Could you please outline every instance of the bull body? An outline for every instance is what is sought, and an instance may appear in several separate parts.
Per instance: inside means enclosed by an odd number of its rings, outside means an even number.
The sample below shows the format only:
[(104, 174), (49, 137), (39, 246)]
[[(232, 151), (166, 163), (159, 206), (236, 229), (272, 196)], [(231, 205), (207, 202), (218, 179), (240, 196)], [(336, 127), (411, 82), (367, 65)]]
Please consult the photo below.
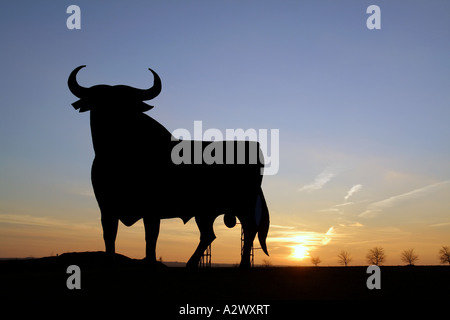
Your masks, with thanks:
[[(76, 82), (76, 73), (83, 67), (77, 67), (69, 77), (69, 88), (80, 100), (73, 104), (77, 110), (91, 112), (91, 129), (93, 145), (95, 153), (91, 174), (94, 191), (100, 209), (106, 252), (113, 255), (115, 251), (115, 242), (119, 220), (129, 227), (143, 217), (146, 235), (146, 259), (151, 263), (156, 263), (155, 249), (161, 219), (181, 218), (185, 223), (194, 217), (200, 232), (200, 243), (186, 266), (196, 267), (203, 252), (215, 238), (213, 227), (214, 220), (221, 214), (225, 214), (229, 221), (228, 226), (232, 226), (234, 217), (240, 219), (244, 232), (244, 249), (242, 254), (241, 267), (250, 266), (250, 250), (257, 232), (263, 250), (267, 255), (266, 240), (269, 224), (269, 214), (261, 187), (262, 179), (261, 170), (263, 166), (260, 148), (258, 142), (240, 141), (222, 141), (214, 142), (192, 141), (182, 141), (175, 139), (166, 128), (143, 112), (151, 108), (142, 102), (159, 94), (161, 87), (160, 80), (157, 74), (151, 70), (155, 78), (151, 93), (125, 86), (110, 86), (102, 85), (85, 88), (79, 86)], [(197, 150), (223, 150), (223, 160), (210, 164), (198, 160)], [(183, 142), (191, 151), (187, 163), (175, 164), (172, 158), (172, 151)], [(238, 150), (245, 150), (245, 158), (242, 162), (242, 153), (238, 156)], [(253, 161), (251, 152), (257, 152), (257, 162)], [(227, 156), (234, 159), (233, 164), (226, 164)]]

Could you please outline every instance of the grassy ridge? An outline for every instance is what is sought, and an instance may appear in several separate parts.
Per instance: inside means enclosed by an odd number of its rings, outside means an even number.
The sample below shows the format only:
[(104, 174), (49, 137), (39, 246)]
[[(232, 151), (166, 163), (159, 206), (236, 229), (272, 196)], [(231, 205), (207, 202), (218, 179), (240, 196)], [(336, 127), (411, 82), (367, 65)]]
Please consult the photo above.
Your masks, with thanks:
[[(405, 267), (385, 266), (381, 267), (381, 290), (369, 290), (366, 285), (367, 278), (371, 275), (366, 273), (367, 267), (268, 267), (243, 270), (236, 268), (215, 268), (194, 270), (162, 267), (151, 269), (142, 261), (117, 255), (114, 268), (105, 263), (104, 252), (66, 253), (57, 257), (23, 260), (8, 260), (0, 261), (0, 269), (1, 297), (12, 299), (106, 299), (131, 299), (183, 301), (258, 301), (346, 299), (450, 299), (450, 266), (425, 266)], [(74, 264), (81, 268), (81, 290), (69, 290), (66, 285), (66, 280), (71, 275), (66, 273), (67, 267)]]

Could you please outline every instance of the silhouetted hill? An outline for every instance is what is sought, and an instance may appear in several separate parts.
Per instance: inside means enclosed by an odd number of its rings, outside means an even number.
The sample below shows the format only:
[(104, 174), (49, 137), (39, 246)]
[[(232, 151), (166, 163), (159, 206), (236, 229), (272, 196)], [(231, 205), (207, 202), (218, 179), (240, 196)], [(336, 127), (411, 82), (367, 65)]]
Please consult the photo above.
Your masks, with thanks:
[[(369, 290), (365, 284), (370, 275), (366, 273), (367, 267), (262, 267), (245, 270), (237, 268), (212, 268), (193, 270), (160, 266), (152, 269), (142, 260), (132, 259), (117, 253), (114, 266), (108, 265), (104, 252), (63, 253), (60, 256), (21, 260), (0, 260), (0, 297), (11, 299), (135, 299), (170, 301), (183, 304), (188, 301), (251, 301), (255, 303), (278, 300), (356, 299), (450, 299), (450, 266), (427, 266), (405, 267), (385, 266), (381, 267), (381, 290)], [(66, 285), (67, 278), (71, 275), (66, 273), (68, 265), (79, 265), (81, 272), (81, 290), (69, 290)]]

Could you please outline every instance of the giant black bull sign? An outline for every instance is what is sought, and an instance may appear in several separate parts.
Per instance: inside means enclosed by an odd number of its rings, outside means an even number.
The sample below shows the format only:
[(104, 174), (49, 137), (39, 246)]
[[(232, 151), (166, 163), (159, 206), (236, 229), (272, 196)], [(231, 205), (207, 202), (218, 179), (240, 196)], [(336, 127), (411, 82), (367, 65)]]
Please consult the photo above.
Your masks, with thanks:
[[(144, 113), (154, 107), (142, 102), (157, 97), (162, 89), (160, 77), (150, 69), (154, 77), (153, 87), (143, 90), (121, 85), (114, 86), (98, 85), (87, 88), (79, 85), (75, 77), (83, 65), (73, 70), (68, 79), (69, 89), (79, 100), (71, 105), (80, 112), (90, 111), (90, 122), (95, 158), (93, 162), (91, 176), (94, 192), (100, 209), (106, 252), (113, 256), (115, 252), (115, 242), (119, 220), (129, 227), (143, 217), (145, 230), (146, 248), (146, 260), (150, 263), (156, 263), (155, 250), (161, 219), (180, 217), (185, 223), (194, 217), (200, 232), (200, 243), (187, 264), (188, 267), (196, 267), (203, 252), (215, 238), (213, 223), (217, 216), (224, 214), (224, 222), (229, 228), (235, 225), (237, 216), (242, 225), (244, 236), (244, 246), (242, 255), (241, 266), (247, 268), (250, 264), (250, 251), (257, 233), (263, 251), (267, 254), (266, 239), (269, 227), (269, 214), (261, 187), (263, 162), (258, 142), (240, 141), (222, 141), (214, 142), (190, 141), (175, 139), (171, 133), (159, 123)], [(228, 161), (207, 162), (189, 161), (181, 163), (173, 160), (173, 149), (181, 143), (189, 144), (192, 150), (218, 149), (222, 151), (222, 157)], [(191, 155), (194, 161), (195, 152)]]

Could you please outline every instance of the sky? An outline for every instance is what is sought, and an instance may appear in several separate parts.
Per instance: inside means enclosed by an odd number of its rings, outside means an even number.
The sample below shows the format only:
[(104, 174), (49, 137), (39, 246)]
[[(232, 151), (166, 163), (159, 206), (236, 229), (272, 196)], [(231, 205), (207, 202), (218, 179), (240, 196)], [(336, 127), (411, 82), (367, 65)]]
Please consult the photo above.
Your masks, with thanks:
[[(224, 132), (228, 129), (278, 130), (279, 164), (276, 174), (263, 176), (263, 188), (270, 212), (271, 225), (267, 241), (270, 257), (256, 249), (255, 262), (276, 265), (311, 265), (310, 257), (320, 257), (323, 265), (338, 265), (337, 256), (342, 249), (351, 253), (353, 265), (367, 265), (365, 256), (370, 247), (379, 246), (385, 248), (387, 265), (405, 264), (399, 258), (403, 250), (413, 248), (419, 256), (418, 264), (438, 264), (438, 250), (444, 245), (450, 245), (450, 14), (450, 2), (442, 0), (422, 1), (343, 0), (293, 1), (187, 1), (13, 1), (0, 3), (1, 74), (0, 82), (0, 257), (42, 257), (66, 252), (104, 250), (99, 210), (90, 183), (90, 169), (94, 155), (90, 136), (89, 113), (77, 113), (70, 104), (77, 100), (67, 88), (67, 77), (78, 65), (88, 65), (78, 75), (79, 84), (87, 87), (98, 84), (123, 84), (148, 89), (153, 80), (147, 68), (155, 70), (162, 79), (162, 93), (150, 103), (156, 107), (146, 113), (172, 131), (181, 128), (194, 131), (194, 121), (202, 121), (203, 130), (214, 128)], [(187, 261), (198, 244), (199, 234), (194, 221), (183, 224), (180, 219), (163, 220), (156, 255), (166, 261)], [(226, 229), (220, 216), (215, 223), (216, 240), (212, 244), (212, 263), (238, 263), (240, 258), (240, 228)], [(133, 258), (143, 258), (145, 253), (144, 229), (141, 221), (129, 228), (120, 225), (116, 245), (117, 252)], [(81, 29), (67, 29), (67, 7), (74, 4), (81, 9)], [(365, 11), (372, 4), (379, 5), (381, 29), (368, 30), (366, 22), (371, 15)]]

